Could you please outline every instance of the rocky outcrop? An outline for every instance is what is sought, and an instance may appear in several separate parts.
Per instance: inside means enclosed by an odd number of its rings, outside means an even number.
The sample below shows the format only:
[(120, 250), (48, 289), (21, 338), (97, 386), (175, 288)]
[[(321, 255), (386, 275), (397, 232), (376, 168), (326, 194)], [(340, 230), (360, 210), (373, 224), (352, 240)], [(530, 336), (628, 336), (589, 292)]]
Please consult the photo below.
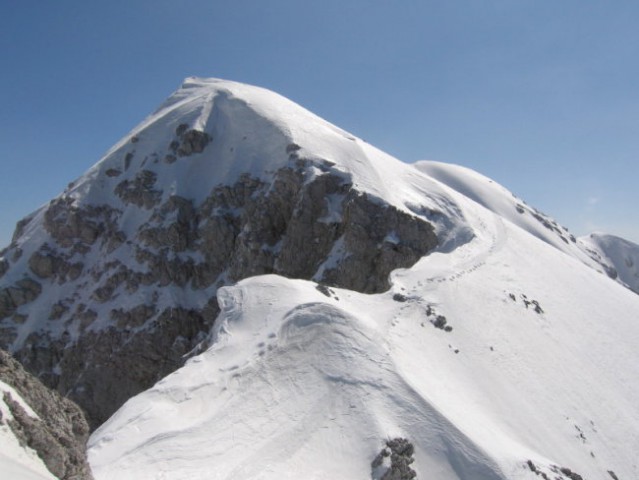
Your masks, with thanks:
[(30, 270), (40, 279), (45, 279), (54, 278), (60, 283), (76, 280), (81, 275), (83, 268), (83, 262), (69, 262), (65, 256), (59, 255), (56, 251), (45, 244), (37, 251), (32, 254), (28, 262)]
[(28, 276), (18, 281), (8, 287), (0, 289), (0, 318), (8, 317), (13, 314), (21, 306), (31, 302), (39, 296), (42, 290), (42, 285)]
[(372, 469), (371, 478), (374, 480), (411, 480), (416, 478), (416, 473), (410, 466), (414, 461), (414, 445), (405, 438), (395, 438), (386, 441), (386, 445), (380, 452), (373, 461), (371, 465)]
[(0, 380), (14, 388), (25, 402), (33, 409), (38, 418), (34, 418), (27, 413), (19, 402), (8, 393), (4, 392), (4, 402), (9, 408), (12, 418), (1, 420), (6, 422), (20, 443), (36, 451), (47, 467), (54, 475), (62, 480), (89, 480), (93, 478), (86, 457), (86, 443), (89, 433), (89, 428), (80, 408), (71, 401), (48, 389), (39, 381), (24, 371), (21, 365), (6, 352), (0, 349)]
[[(87, 246), (92, 245), (101, 234), (107, 229), (112, 228), (114, 218), (121, 213), (107, 205), (95, 206), (91, 205), (80, 207), (76, 206), (72, 197), (62, 195), (51, 202), (45, 212), (43, 226), (60, 247), (75, 247), (74, 252), (87, 253)], [(19, 238), (17, 230), (14, 239)]]
[(162, 194), (161, 190), (154, 188), (158, 176), (153, 171), (147, 170), (141, 170), (132, 181), (128, 180), (124, 180), (118, 184), (114, 192), (117, 196), (121, 198), (123, 202), (147, 209), (154, 207), (160, 200)]
[[(301, 144), (284, 124), (292, 118), (275, 119), (225, 88), (182, 102), (193, 93), (188, 86), (160, 108), (157, 120), (146, 122), (128, 140), (117, 145), (106, 157), (46, 206), (18, 223), (11, 246), (0, 254), (0, 347), (9, 348), (31, 373), (83, 407), (93, 428), (101, 423), (126, 401), (181, 365), (208, 335), (217, 314), (216, 289), (250, 276), (273, 273), (372, 294), (388, 290), (391, 270), (408, 267), (439, 244), (427, 208), (412, 210), (400, 203), (393, 205), (356, 187), (360, 179), (354, 172), (374, 166), (352, 136), (330, 129), (328, 144), (337, 147), (330, 160)], [(320, 120), (308, 116), (309, 125), (317, 122), (318, 131), (327, 128)]]
[(155, 312), (152, 307), (142, 305), (130, 311), (115, 310), (111, 313), (117, 324), (101, 331), (87, 331), (75, 342), (66, 348), (67, 342), (51, 338), (44, 334), (32, 333), (27, 340), (27, 347), (20, 350), (16, 356), (29, 371), (53, 372), (55, 367), (60, 373), (43, 375), (43, 381), (64, 393), (84, 408), (92, 428), (96, 428), (130, 397), (151, 386), (165, 376), (182, 366), (188, 353), (204, 339), (219, 311), (214, 300), (202, 309), (167, 308), (158, 313), (152, 322), (152, 327), (136, 333), (135, 329), (148, 320)]
[(195, 129), (190, 129), (187, 124), (180, 124), (175, 130), (176, 138), (170, 142), (169, 148), (173, 153), (179, 157), (187, 157), (193, 154), (202, 153), (207, 145), (211, 141), (211, 137), (205, 132)]
[(4, 274), (8, 271), (9, 267), (9, 262), (4, 258), (0, 257), (0, 278), (4, 276)]
[[(383, 292), (389, 287), (388, 275), (395, 268), (408, 267), (438, 244), (431, 224), (353, 188), (348, 177), (328, 163), (300, 159), (296, 150), (288, 153), (288, 165), (274, 173), (270, 183), (246, 174), (230, 185), (219, 185), (200, 203), (174, 194), (162, 201), (162, 191), (157, 186), (157, 174), (145, 169), (115, 185), (114, 193), (128, 206), (123, 211), (107, 205), (78, 206), (69, 196), (53, 201), (44, 214), (45, 227), (52, 237), (32, 253), (26, 262), (31, 273), (45, 285), (28, 278), (0, 291), (0, 317), (6, 317), (0, 328), (0, 346), (10, 346), (26, 319), (14, 315), (30, 315), (27, 305), (49, 284), (70, 285), (54, 303), (43, 308), (49, 320), (63, 326), (63, 335), (55, 337), (46, 332), (32, 331), (15, 351), (16, 358), (51, 387), (73, 399), (86, 410), (92, 428), (104, 421), (128, 398), (153, 385), (161, 377), (180, 367), (187, 356), (207, 334), (218, 312), (214, 294), (217, 287), (251, 276), (274, 273), (293, 278), (312, 279), (324, 284), (369, 293)], [(132, 214), (147, 220), (136, 226), (134, 236), (123, 234), (125, 219)], [(198, 148), (188, 130), (179, 134), (181, 148)], [(197, 306), (180, 299), (185, 295), (177, 292), (197, 292)]]

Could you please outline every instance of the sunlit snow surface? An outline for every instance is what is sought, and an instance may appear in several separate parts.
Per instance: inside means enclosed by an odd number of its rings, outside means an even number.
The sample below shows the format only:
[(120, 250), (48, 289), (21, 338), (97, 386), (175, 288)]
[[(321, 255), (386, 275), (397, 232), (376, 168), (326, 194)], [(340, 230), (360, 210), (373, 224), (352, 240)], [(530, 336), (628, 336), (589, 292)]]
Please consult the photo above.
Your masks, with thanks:
[[(370, 463), (388, 438), (403, 436), (415, 443), (415, 469), (420, 479), (539, 479), (525, 463), (529, 460), (553, 479), (552, 466), (569, 468), (587, 479), (611, 478), (608, 469), (622, 479), (639, 478), (636, 453), (639, 449), (639, 349), (639, 296), (514, 223), (494, 206), (505, 203), (499, 193), (483, 190), (483, 207), (468, 193), (439, 184), (438, 188), (471, 226), (475, 237), (449, 251), (432, 253), (410, 269), (393, 272), (393, 288), (383, 295), (366, 295), (332, 288), (326, 296), (313, 283), (274, 276), (255, 277), (218, 292), (222, 309), (208, 350), (146, 392), (130, 400), (91, 437), (89, 455), (97, 479), (345, 479), (370, 478)], [(432, 326), (433, 312), (446, 318), (450, 333)]]
[[(526, 462), (551, 478), (562, 477), (552, 469), (569, 468), (587, 480), (611, 478), (610, 470), (621, 480), (639, 478), (639, 296), (604, 273), (616, 260), (598, 242), (597, 250), (489, 179), (462, 167), (431, 162), (406, 165), (276, 94), (257, 88), (220, 80), (188, 79), (183, 86), (64, 193), (80, 206), (108, 204), (124, 208), (113, 192), (117, 184), (145, 168), (156, 174), (164, 203), (173, 194), (200, 203), (217, 184), (233, 184), (244, 172), (268, 182), (276, 170), (290, 166), (287, 149), (295, 143), (299, 156), (312, 165), (331, 165), (331, 175), (342, 175), (358, 190), (434, 225), (441, 247), (409, 269), (393, 272), (391, 291), (375, 296), (337, 289), (320, 292), (312, 282), (269, 276), (251, 278), (217, 292), (222, 311), (210, 336), (210, 348), (151, 389), (131, 399), (91, 437), (89, 455), (96, 479), (229, 479), (370, 479), (371, 463), (387, 439), (402, 435), (415, 444), (415, 469), (420, 479), (446, 480), (539, 479)], [(213, 140), (204, 152), (169, 164), (157, 155), (182, 124), (205, 131)], [(41, 244), (43, 207), (18, 240), (24, 263)], [(34, 320), (22, 326), (15, 345), (22, 343), (39, 318), (47, 318), (54, 297), (45, 292), (32, 305)], [(118, 227), (133, 240), (138, 227), (152, 216), (152, 210), (127, 209)], [(215, 290), (179, 292), (195, 304), (204, 304)], [(98, 319), (91, 328), (106, 328), (111, 305), (96, 306)], [(169, 290), (157, 300), (163, 309), (174, 298)], [(135, 298), (121, 296), (122, 309), (135, 305)], [(432, 325), (442, 315), (452, 332)], [(125, 246), (113, 255), (126, 264)], [(118, 168), (122, 175), (110, 178), (106, 171)], [(50, 321), (49, 331), (63, 328)], [(135, 149), (130, 166), (125, 159)]]

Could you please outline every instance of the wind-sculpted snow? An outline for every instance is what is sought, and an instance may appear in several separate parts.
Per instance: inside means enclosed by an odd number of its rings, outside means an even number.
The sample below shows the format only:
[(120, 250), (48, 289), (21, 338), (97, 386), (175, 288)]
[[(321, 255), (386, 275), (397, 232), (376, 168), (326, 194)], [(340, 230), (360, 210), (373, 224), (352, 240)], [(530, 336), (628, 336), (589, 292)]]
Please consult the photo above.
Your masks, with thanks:
[(438, 183), (272, 92), (231, 82), (189, 79), (172, 97), (106, 154), (104, 158), (51, 202), (19, 223), (12, 243), (0, 258), (0, 346), (10, 349), (25, 366), (52, 387), (76, 400), (87, 412), (93, 428), (108, 418), (123, 402), (177, 368), (208, 333), (218, 312), (215, 297), (218, 288), (251, 276), (272, 273), (370, 293), (387, 291), (392, 270), (408, 267), (433, 250), (450, 250), (473, 237), (463, 216)]
[[(151, 390), (135, 398), (94, 434), (91, 443), (92, 465), (98, 478), (109, 479), (122, 475), (138, 478), (155, 478), (163, 473), (163, 452), (170, 451), (174, 463), (164, 473), (171, 478), (206, 478), (214, 472), (217, 478), (239, 479), (260, 478), (279, 478), (293, 472), (305, 478), (365, 478), (370, 469), (370, 462), (386, 436), (399, 433), (415, 441), (418, 468), (448, 473), (460, 479), (472, 473), (476, 479), (504, 479), (497, 466), (473, 442), (452, 425), (406, 383), (393, 362), (392, 353), (376, 320), (341, 309), (342, 299), (328, 299), (307, 282), (285, 280), (280, 277), (260, 277), (220, 291), (223, 308), (214, 346)], [(442, 459), (436, 452), (446, 452)]]
[(635, 260), (624, 249), (585, 242), (490, 180), (464, 168), (429, 162), (408, 166), (270, 91), (220, 80), (189, 79), (168, 100), (55, 199), (19, 223), (11, 245), (0, 254), (0, 342), (49, 385), (82, 404), (94, 428), (113, 415), (91, 438), (91, 460), (97, 478), (223, 478), (388, 479), (390, 475), (447, 480), (638, 478), (639, 384), (636, 380), (639, 297), (627, 288)]
[[(222, 311), (209, 340), (210, 348), (150, 390), (132, 399), (90, 438), (90, 459), (98, 480), (123, 475), (138, 478), (206, 478), (214, 473), (219, 479), (279, 478), (290, 474), (305, 478), (375, 478), (371, 464), (388, 438), (407, 438), (414, 446), (416, 478), (451, 479), (533, 479), (540, 475), (568, 480), (568, 471), (586, 478), (605, 478), (610, 470), (621, 479), (637, 476), (634, 453), (638, 447), (637, 382), (627, 382), (639, 357), (633, 345), (639, 337), (635, 316), (639, 303), (632, 293), (474, 203), (461, 204), (476, 233), (475, 239), (449, 253), (432, 253), (410, 268), (393, 273), (393, 290), (373, 296), (274, 276), (255, 277), (217, 292)], [(445, 316), (453, 330), (432, 328), (433, 315)], [(521, 248), (534, 252), (522, 257)]]
[[(211, 348), (144, 394), (132, 399), (90, 439), (90, 458), (98, 479), (114, 478), (120, 471), (143, 479), (164, 474), (171, 478), (202, 478), (214, 471), (218, 478), (278, 478), (290, 473), (305, 478), (377, 478), (371, 465), (388, 438), (407, 438), (414, 446), (416, 478), (450, 479), (573, 478), (634, 478), (639, 473), (634, 458), (639, 445), (638, 385), (630, 380), (639, 356), (634, 346), (639, 339), (638, 296), (478, 204), (456, 198), (465, 217), (469, 219), (476, 237), (449, 253), (434, 252), (409, 269), (394, 271), (390, 293), (369, 295), (270, 276), (253, 278), (218, 292), (222, 312), (209, 341)], [(445, 317), (452, 330), (434, 328), (434, 317)]]

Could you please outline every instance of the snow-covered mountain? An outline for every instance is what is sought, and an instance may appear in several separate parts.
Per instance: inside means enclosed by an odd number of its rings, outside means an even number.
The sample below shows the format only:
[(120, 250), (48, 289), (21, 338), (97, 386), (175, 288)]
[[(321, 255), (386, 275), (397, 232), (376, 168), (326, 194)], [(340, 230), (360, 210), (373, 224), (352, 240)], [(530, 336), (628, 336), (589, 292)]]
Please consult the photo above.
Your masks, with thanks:
[(90, 460), (96, 478), (228, 478), (432, 478), (436, 479), (637, 478), (639, 442), (638, 372), (639, 296), (631, 291), (637, 250), (629, 244), (580, 239), (494, 182), (466, 168), (432, 162), (406, 165), (270, 91), (222, 80), (188, 79), (179, 90), (56, 199), (19, 223), (11, 245), (0, 256), (0, 343), (51, 386), (80, 403), (95, 428), (115, 412), (90, 438)]

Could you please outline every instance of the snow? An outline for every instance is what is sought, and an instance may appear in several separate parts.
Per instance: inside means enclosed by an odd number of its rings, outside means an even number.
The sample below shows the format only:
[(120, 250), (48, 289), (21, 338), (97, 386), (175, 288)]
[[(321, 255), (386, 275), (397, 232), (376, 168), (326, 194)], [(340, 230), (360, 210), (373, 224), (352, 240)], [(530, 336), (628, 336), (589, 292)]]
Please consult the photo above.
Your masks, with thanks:
[[(639, 383), (636, 376), (639, 363), (639, 296), (624, 286), (637, 287), (637, 245), (602, 235), (579, 239), (493, 181), (464, 167), (433, 162), (406, 165), (273, 92), (224, 80), (189, 78), (159, 109), (142, 122), (64, 193), (81, 205), (109, 203), (115, 208), (125, 208), (112, 192), (117, 184), (144, 168), (155, 172), (164, 199), (178, 194), (199, 203), (218, 185), (232, 184), (245, 172), (268, 183), (275, 171), (291, 165), (290, 147), (315, 166), (311, 174), (320, 176), (328, 169), (371, 198), (433, 223), (441, 246), (410, 268), (393, 271), (388, 293), (369, 295), (271, 275), (250, 278), (216, 291), (221, 310), (204, 352), (148, 390), (131, 399), (90, 437), (89, 457), (96, 479), (342, 479), (371, 478), (371, 463), (388, 438), (405, 437), (414, 443), (417, 478), (490, 480), (538, 478), (526, 465), (529, 460), (553, 479), (553, 466), (567, 467), (588, 479), (609, 478), (608, 469), (622, 479), (639, 478)], [(33, 320), (22, 326), (16, 345), (37, 328), (57, 336), (68, 334), (63, 322), (35, 325), (37, 317), (48, 318), (51, 304), (78, 286), (72, 282), (49, 289), (32, 304)], [(162, 156), (181, 124), (204, 131), (213, 139), (204, 152), (166, 164)], [(44, 476), (30, 460), (7, 460), (23, 455), (3, 439), (0, 473), (13, 472), (6, 478), (30, 478), (25, 471)], [(44, 242), (43, 208), (36, 213), (19, 242), (24, 266), (35, 249)], [(205, 291), (163, 289), (157, 308), (181, 302), (202, 306), (216, 292), (213, 286)], [(130, 239), (153, 212), (129, 208), (117, 226)], [(96, 305), (87, 295), (79, 300), (94, 308), (99, 318), (90, 328), (108, 328), (110, 304)], [(339, 240), (322, 268), (332, 267), (347, 253)], [(338, 196), (328, 197), (328, 222), (341, 217)], [(122, 292), (118, 299), (123, 309), (141, 301)], [(436, 316), (444, 316), (451, 332), (434, 326)], [(615, 267), (618, 281), (597, 273)], [(126, 262), (126, 247), (109, 258)], [(112, 178), (103, 173), (118, 168), (122, 175)], [(391, 232), (385, 242), (399, 241)]]
[[(451, 251), (432, 253), (411, 268), (393, 272), (391, 292), (372, 296), (331, 288), (326, 296), (310, 282), (271, 276), (254, 277), (218, 291), (222, 312), (217, 320), (211, 348), (146, 392), (130, 400), (90, 438), (90, 462), (98, 480), (119, 478), (224, 479), (279, 478), (332, 479), (369, 478), (372, 461), (388, 437), (403, 436), (415, 443), (415, 469), (421, 479), (536, 479), (525, 463), (529, 460), (550, 476), (552, 466), (567, 467), (587, 478), (606, 478), (609, 469), (621, 478), (636, 478), (639, 474), (635, 454), (639, 449), (639, 386), (636, 380), (639, 296), (455, 190), (445, 193), (474, 230), (474, 237)], [(429, 308), (446, 317), (451, 333), (433, 327), (426, 313)], [(542, 314), (524, 300), (540, 304)], [(400, 292), (406, 301), (392, 300)]]
[[(6, 394), (10, 395), (25, 411), (27, 415), (33, 418), (39, 418), (37, 414), (33, 410), (22, 398), (13, 387), (0, 380), (0, 396), (4, 396)], [(13, 418), (9, 409), (7, 405), (3, 401), (0, 405), (0, 413), (2, 414), (2, 418), (6, 418), (11, 419)]]
[[(233, 185), (244, 173), (268, 183), (278, 170), (296, 165), (291, 150), (301, 159), (310, 162), (311, 176), (329, 173), (342, 177), (371, 200), (391, 205), (409, 214), (431, 222), (444, 250), (450, 250), (470, 240), (473, 234), (467, 226), (466, 220), (449, 197), (447, 186), (333, 125), (280, 95), (261, 88), (219, 79), (188, 78), (164, 103), (107, 152), (101, 160), (67, 188), (57, 199), (72, 199), (76, 207), (107, 205), (122, 212), (115, 226), (129, 241), (107, 256), (96, 244), (81, 260), (85, 266), (95, 266), (95, 272), (102, 270), (106, 262), (119, 261), (135, 270), (146, 270), (134, 261), (136, 236), (139, 228), (150, 221), (154, 209), (129, 208), (113, 191), (120, 182), (134, 180), (136, 174), (144, 169), (157, 175), (156, 187), (162, 191), (162, 203), (173, 195), (183, 196), (198, 206), (220, 185)], [(53, 338), (77, 341), (81, 332), (76, 328), (70, 328), (65, 321), (47, 321), (52, 306), (61, 298), (73, 298), (76, 304), (90, 305), (98, 317), (88, 330), (104, 329), (112, 324), (108, 314), (113, 307), (109, 302), (101, 304), (91, 298), (91, 290), (80, 286), (86, 280), (84, 274), (78, 280), (46, 285), (44, 293), (28, 306), (31, 318), (21, 326), (10, 350), (20, 349), (33, 331), (47, 332)], [(47, 205), (35, 212), (15, 246), (21, 249), (22, 255), (2, 280), (8, 285), (20, 279), (22, 272), (29, 270), (28, 260), (49, 238), (46, 229), (42, 228)], [(203, 130), (212, 139), (204, 151), (169, 163), (163, 161), (172, 139), (176, 138), (176, 130), (180, 125)], [(328, 214), (319, 221), (336, 221), (342, 217), (340, 195), (327, 196)], [(115, 292), (121, 304), (117, 308), (130, 309), (137, 305), (137, 299), (122, 290)], [(162, 294), (161, 303), (170, 303), (173, 296), (195, 296), (181, 290)], [(336, 264), (342, 253), (337, 247), (334, 258), (328, 259), (324, 268)], [(122, 172), (117, 176), (108, 176), (110, 169)], [(207, 296), (214, 294), (216, 289), (209, 289)]]
[(595, 257), (599, 259), (602, 263), (612, 268), (616, 273), (618, 280), (639, 294), (639, 245), (616, 236), (598, 233), (594, 233), (588, 236), (579, 238), (580, 243), (588, 250), (594, 253)]

